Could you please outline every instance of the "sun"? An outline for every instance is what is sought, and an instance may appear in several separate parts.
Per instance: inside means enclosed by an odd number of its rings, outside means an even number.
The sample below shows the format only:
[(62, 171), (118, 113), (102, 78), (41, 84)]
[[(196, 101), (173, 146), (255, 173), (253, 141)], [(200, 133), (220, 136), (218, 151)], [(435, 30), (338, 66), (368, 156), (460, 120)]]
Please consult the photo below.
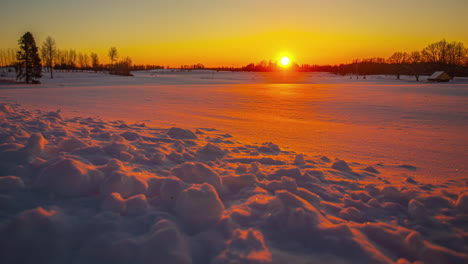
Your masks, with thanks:
[(290, 59), (286, 56), (285, 56), (281, 58), (281, 64), (284, 66), (288, 66), (290, 63)]

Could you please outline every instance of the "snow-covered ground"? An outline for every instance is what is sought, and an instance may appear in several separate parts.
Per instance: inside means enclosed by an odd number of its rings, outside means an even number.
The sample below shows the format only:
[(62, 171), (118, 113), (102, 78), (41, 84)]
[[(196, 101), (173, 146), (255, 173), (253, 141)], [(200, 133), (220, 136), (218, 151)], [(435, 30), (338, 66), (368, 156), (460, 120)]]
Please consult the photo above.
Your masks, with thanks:
[(50, 80), (46, 72), (40, 86), (16, 85), (0, 85), (2, 101), (17, 103), (30, 110), (39, 109), (54, 111), (60, 109), (68, 116), (98, 116), (109, 119), (142, 122), (160, 127), (180, 126), (191, 129), (202, 128), (215, 128), (229, 133), (246, 142), (259, 143), (270, 141), (299, 152), (328, 155), (354, 161), (381, 163), (388, 165), (401, 165), (408, 164), (418, 168), (413, 176), (423, 176), (442, 181), (454, 177), (464, 177), (468, 171), (467, 158), (468, 141), (465, 136), (468, 129), (468, 79), (459, 79), (447, 84), (430, 84), (424, 81), (416, 83), (411, 76), (397, 81), (394, 76), (367, 76), (366, 80), (319, 73), (289, 73), (271, 74), (199, 71), (185, 72), (160, 70), (147, 72), (136, 72), (133, 78), (115, 76), (99, 73), (55, 73), (56, 79)]
[(385, 76), (371, 76), (364, 80), (327, 74), (295, 73), (265, 74), (199, 71), (189, 72), (154, 71), (135, 73), (135, 77), (121, 77), (95, 73), (57, 73), (53, 81), (44, 76), (42, 85), (0, 84), (0, 122), (0, 263), (419, 263), (468, 263), (468, 197), (467, 158), (468, 82), (463, 78), (447, 84), (416, 83), (410, 79), (398, 80)]

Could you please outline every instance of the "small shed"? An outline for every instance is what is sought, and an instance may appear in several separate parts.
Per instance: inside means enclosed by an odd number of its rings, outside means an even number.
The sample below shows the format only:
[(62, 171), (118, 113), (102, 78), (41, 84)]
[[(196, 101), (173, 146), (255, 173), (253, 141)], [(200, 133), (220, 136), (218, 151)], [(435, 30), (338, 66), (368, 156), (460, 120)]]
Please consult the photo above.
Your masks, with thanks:
[(428, 81), (433, 82), (447, 82), (453, 78), (445, 72), (443, 71), (435, 71), (428, 79)]

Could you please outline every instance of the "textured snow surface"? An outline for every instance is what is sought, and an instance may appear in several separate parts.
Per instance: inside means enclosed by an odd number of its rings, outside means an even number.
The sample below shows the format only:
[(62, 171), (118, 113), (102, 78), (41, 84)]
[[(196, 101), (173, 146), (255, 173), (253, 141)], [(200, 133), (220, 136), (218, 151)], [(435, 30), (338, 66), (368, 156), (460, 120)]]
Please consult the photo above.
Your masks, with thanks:
[(395, 169), (406, 171), (409, 176), (413, 170), (411, 164), (401, 168), (382, 164), (353, 162), (286, 150), (280, 144), (270, 143), (246, 144), (216, 129), (158, 128), (138, 123), (72, 116), (57, 111), (29, 110), (12, 104), (0, 106), (0, 263), (261, 263), (468, 263), (468, 193), (466, 179), (456, 179), (439, 184), (429, 183), (422, 179), (393, 177)]
[[(173, 139), (194, 139), (203, 132), (198, 128), (215, 128), (226, 133), (226, 140), (231, 135), (244, 142), (260, 144), (273, 141), (284, 150), (288, 149), (352, 161), (379, 163), (396, 166), (405, 165), (399, 174), (405, 173), (417, 180), (418, 176), (430, 177), (442, 183), (448, 178), (466, 177), (468, 166), (466, 155), (468, 123), (468, 78), (456, 78), (449, 83), (427, 83), (424, 76), (420, 82), (415, 82), (413, 76), (402, 76), (400, 81), (393, 76), (369, 76), (365, 79), (321, 73), (265, 73), (157, 70), (153, 71), (134, 72), (135, 77), (125, 77), (89, 72), (57, 72), (52, 80), (45, 76), (39, 85), (11, 84), (0, 81), (0, 102), (19, 103), (27, 110), (40, 109), (53, 112), (48, 117), (60, 119), (63, 113), (55, 113), (58, 108), (69, 117), (96, 117), (170, 129), (169, 137)], [(222, 156), (221, 152), (209, 146), (204, 150), (207, 160)], [(78, 147), (82, 144), (72, 139), (59, 146), (65, 150)], [(275, 154), (275, 146), (264, 144), (258, 147), (258, 152)], [(130, 142), (138, 138), (138, 132), (126, 131), (120, 135)], [(122, 153), (122, 158), (132, 159), (127, 153)], [(91, 129), (98, 132), (101, 127), (95, 126)]]

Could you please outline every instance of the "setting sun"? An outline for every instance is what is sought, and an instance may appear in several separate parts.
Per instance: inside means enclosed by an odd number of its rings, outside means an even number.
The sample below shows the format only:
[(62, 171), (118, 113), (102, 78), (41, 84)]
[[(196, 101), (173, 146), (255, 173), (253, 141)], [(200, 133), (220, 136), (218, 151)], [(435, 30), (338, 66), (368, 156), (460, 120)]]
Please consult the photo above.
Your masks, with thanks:
[(290, 59), (287, 57), (285, 56), (281, 58), (281, 64), (284, 66), (288, 66), (290, 63)]

